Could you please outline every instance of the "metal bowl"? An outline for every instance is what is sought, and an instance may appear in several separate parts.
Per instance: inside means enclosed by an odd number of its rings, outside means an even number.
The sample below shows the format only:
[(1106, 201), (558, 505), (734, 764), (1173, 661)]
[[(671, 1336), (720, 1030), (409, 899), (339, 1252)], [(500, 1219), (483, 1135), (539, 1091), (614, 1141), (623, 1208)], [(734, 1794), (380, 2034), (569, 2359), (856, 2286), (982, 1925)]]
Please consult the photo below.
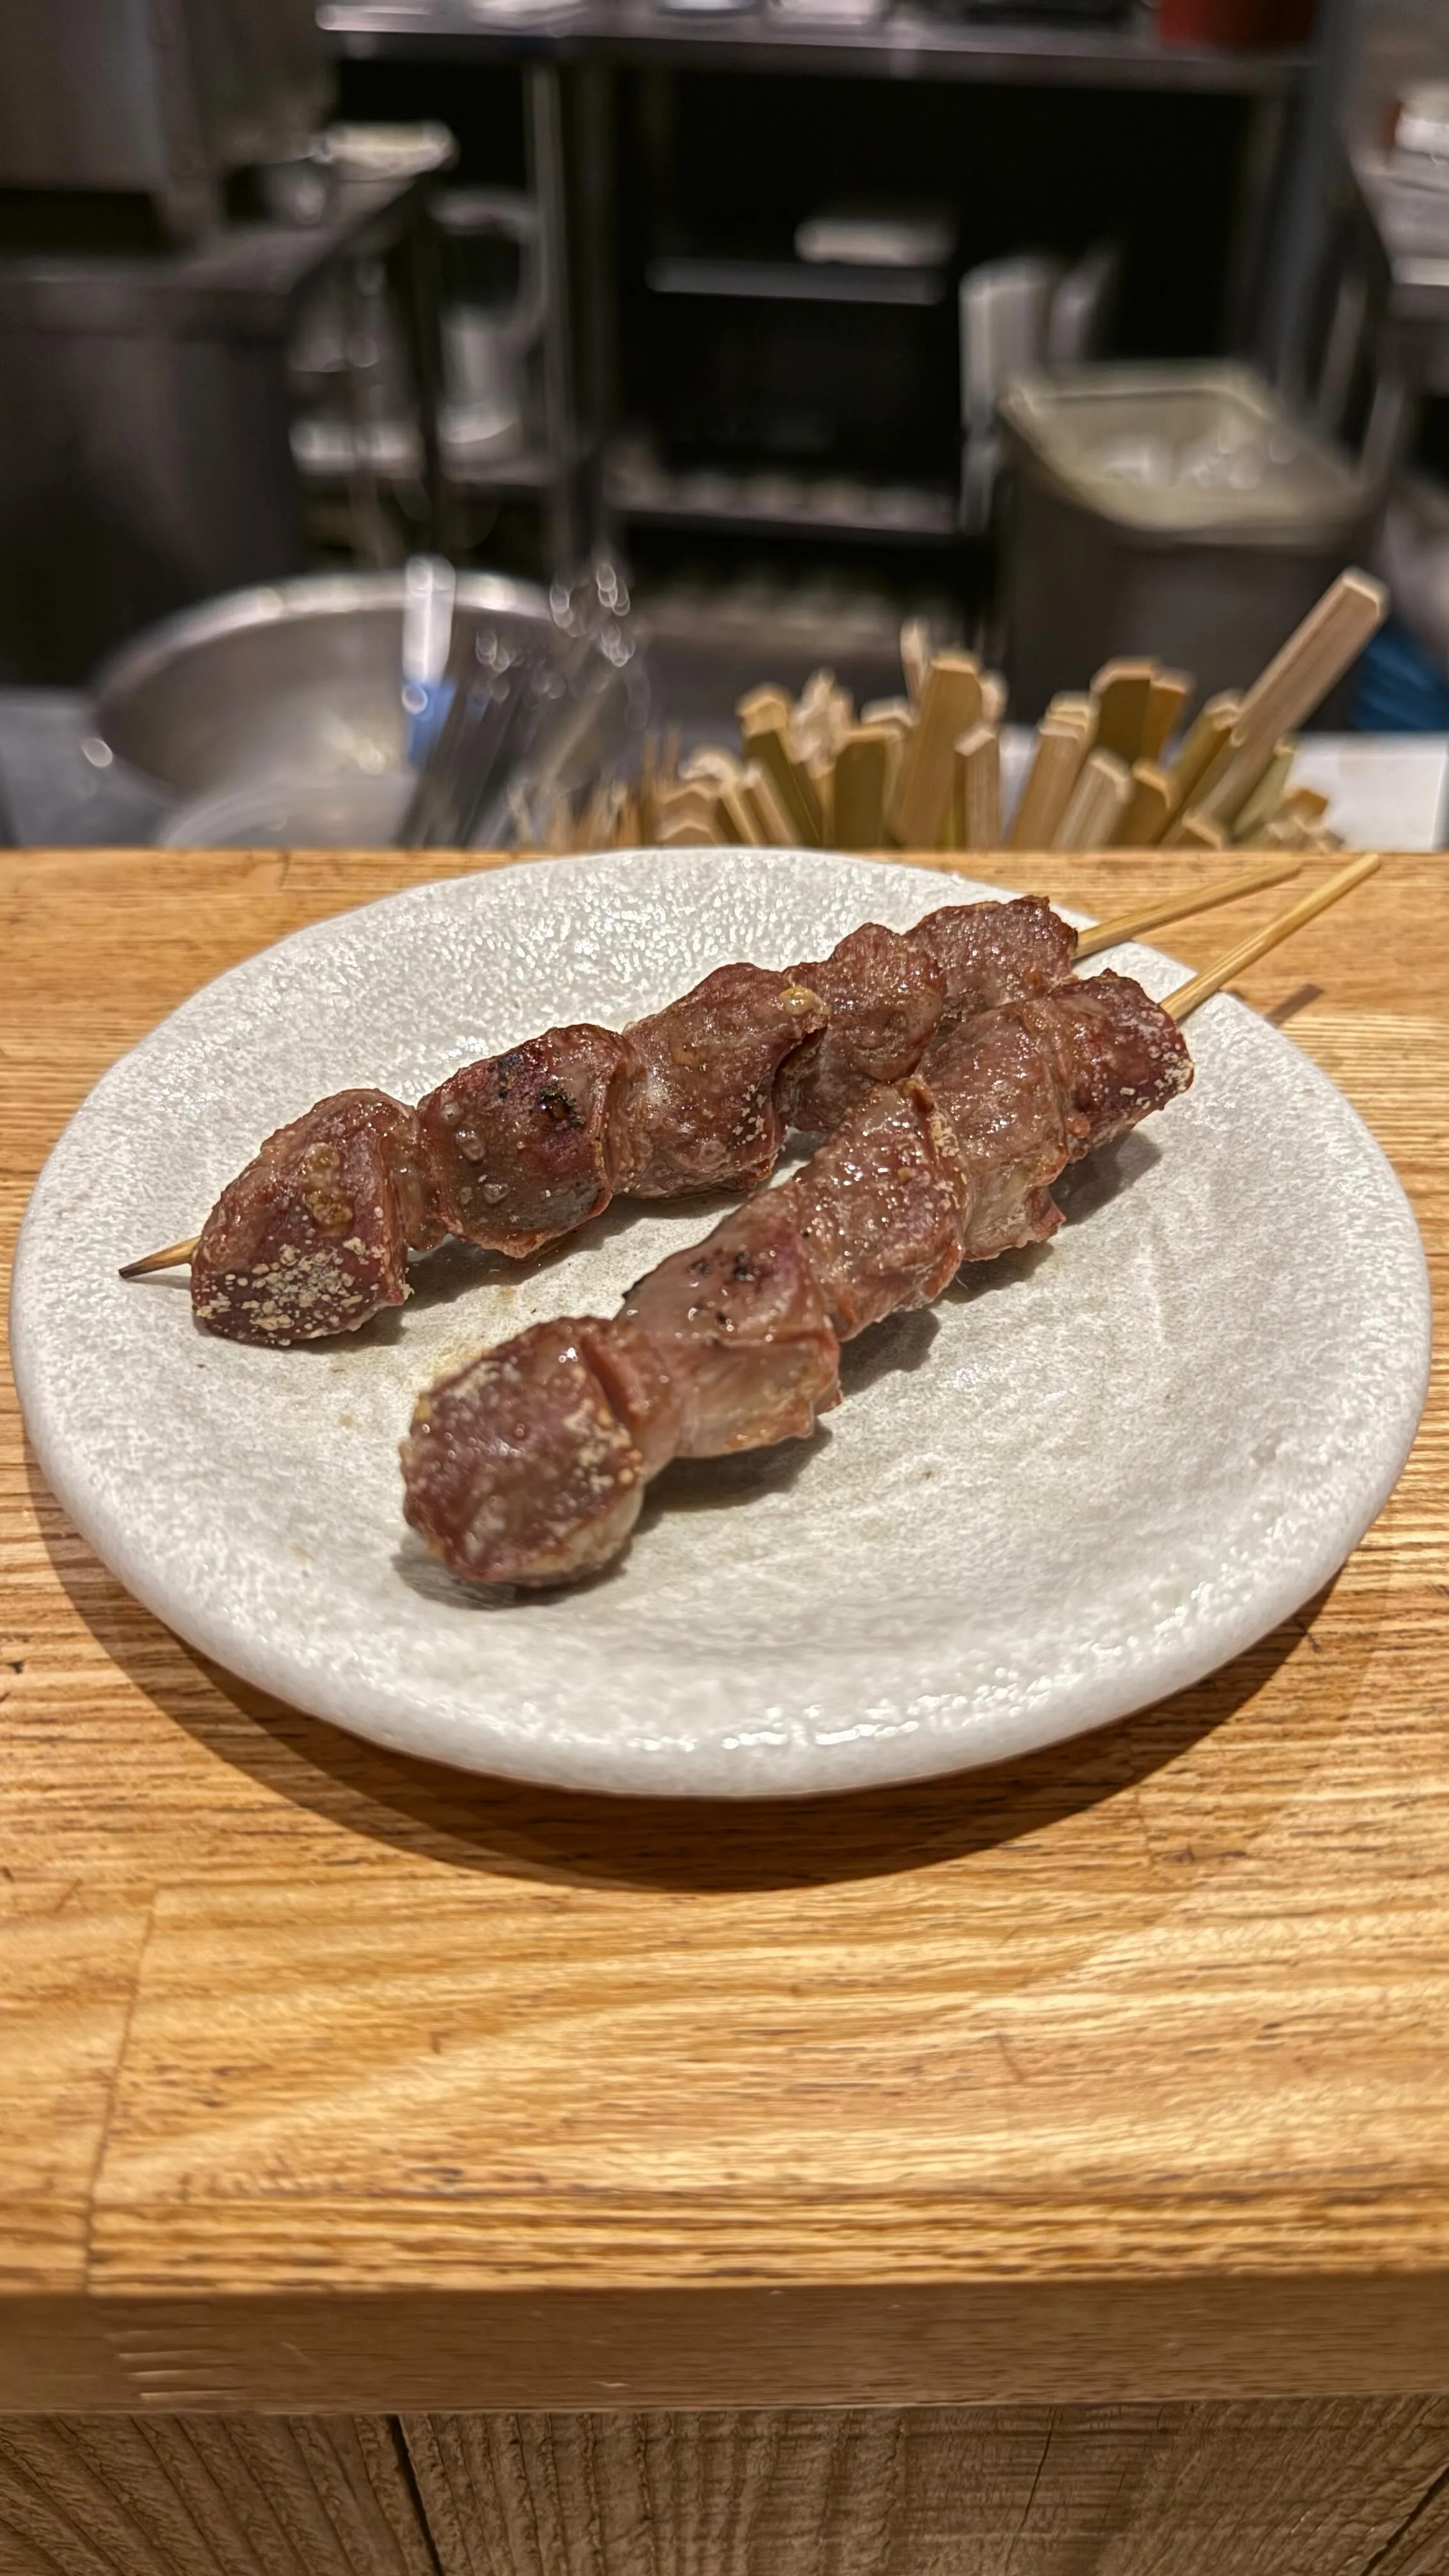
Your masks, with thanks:
[[(313, 576), (224, 596), (152, 627), (106, 662), (93, 681), (96, 732), (127, 766), (189, 800), (258, 782), (396, 778), (406, 769), (400, 689), (403, 583), (401, 571)], [(546, 593), (534, 586), (477, 572), (458, 576), (454, 627), (490, 625), (523, 633), (554, 632)]]
[(378, 849), (395, 847), (417, 783), (413, 773), (351, 771), (312, 777), (255, 778), (173, 806), (154, 836), (158, 846), (191, 849)]

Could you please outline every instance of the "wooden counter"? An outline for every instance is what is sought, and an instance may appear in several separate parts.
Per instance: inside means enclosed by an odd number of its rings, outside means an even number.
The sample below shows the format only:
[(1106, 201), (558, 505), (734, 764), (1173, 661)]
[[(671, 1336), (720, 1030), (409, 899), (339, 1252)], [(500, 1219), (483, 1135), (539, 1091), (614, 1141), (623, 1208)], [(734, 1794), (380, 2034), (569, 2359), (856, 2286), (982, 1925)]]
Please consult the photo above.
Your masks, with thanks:
[[(1242, 2409), (1186, 2402), (1270, 2397), (1313, 2446), (1317, 2494), (1393, 2436), (1376, 2537), (1339, 2559), (1316, 2541), (1305, 2569), (1449, 2566), (1449, 2556), (1376, 2558), (1449, 2468), (1449, 2375), (1449, 1417), (1441, 1364), (1415, 1455), (1382, 1518), (1328, 1593), (1213, 1681), (1099, 1735), (988, 1774), (757, 1810), (612, 1801), (456, 1776), (375, 1751), (208, 1668), (130, 1599), (70, 1530), (26, 1455), (8, 1378), (0, 1396), (0, 2416), (0, 2542), (9, 2476), (45, 2486), (15, 2418), (343, 2412), (356, 2458), (396, 2413), (415, 2418), (407, 2486), (374, 2507), (409, 2569), (417, 2485), (436, 2525), (449, 2475), (464, 2537), (426, 2543), (465, 2576), (496, 2567), (460, 2505), (484, 2473), (446, 2451), (453, 2410), (544, 2410), (649, 2425), (648, 2409), (887, 2409), (838, 2473), (880, 2532), (895, 2528), (891, 2461), (920, 2409), (989, 2408), (1006, 2516), (1038, 2514), (1015, 2576), (1098, 2565), (1048, 2548), (1040, 2419), (1071, 2426), (1246, 2422)], [(206, 978), (301, 924), (477, 857), (0, 853), (0, 1213), (7, 1249), (44, 1152), (103, 1067)], [(1405, 857), (1243, 981), (1356, 1101), (1412, 1194), (1441, 1289), (1449, 1240), (1449, 860)], [(1241, 862), (1153, 856), (982, 862), (982, 872), (1110, 911), (1160, 882), (1213, 880)], [(1280, 891), (1163, 935), (1196, 964), (1286, 900)], [(785, 2415), (828, 2488), (841, 2417)], [(1257, 2511), (1293, 2492), (1284, 2435), (1263, 2436)], [(633, 2565), (595, 2522), (588, 2567)], [(734, 2412), (717, 2439), (762, 2470)], [(735, 2524), (703, 2566), (749, 2560)], [(1248, 2548), (1181, 2566), (1257, 2569)], [(25, 2570), (68, 2563), (35, 2534)], [(953, 2571), (1006, 2564), (953, 2546)]]

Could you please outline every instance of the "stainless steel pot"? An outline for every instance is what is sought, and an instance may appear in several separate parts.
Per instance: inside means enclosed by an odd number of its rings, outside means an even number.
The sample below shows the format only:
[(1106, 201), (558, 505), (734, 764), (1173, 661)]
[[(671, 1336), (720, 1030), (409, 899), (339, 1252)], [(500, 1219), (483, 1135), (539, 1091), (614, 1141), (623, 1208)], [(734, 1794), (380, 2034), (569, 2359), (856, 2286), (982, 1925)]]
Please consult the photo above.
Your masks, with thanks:
[[(120, 760), (182, 796), (208, 795), (259, 778), (334, 778), (401, 773), (406, 766), (400, 685), (404, 583), (400, 572), (322, 574), (231, 594), (157, 624), (111, 657), (94, 678), (95, 729)], [(537, 586), (467, 572), (458, 579), (454, 619), (475, 629), (486, 621), (533, 635), (552, 630), (547, 597)]]
[[(405, 811), (409, 785), (401, 693), (404, 581), (401, 571), (313, 576), (229, 595), (153, 627), (106, 662), (94, 679), (95, 730), (120, 761), (181, 799), (160, 837), (167, 843), (276, 845), (307, 838), (313, 846), (377, 846), (388, 818)], [(558, 636), (547, 596), (534, 586), (473, 571), (458, 575), (453, 634), (489, 629), (518, 642)], [(603, 739), (576, 747), (581, 776), (609, 754)]]

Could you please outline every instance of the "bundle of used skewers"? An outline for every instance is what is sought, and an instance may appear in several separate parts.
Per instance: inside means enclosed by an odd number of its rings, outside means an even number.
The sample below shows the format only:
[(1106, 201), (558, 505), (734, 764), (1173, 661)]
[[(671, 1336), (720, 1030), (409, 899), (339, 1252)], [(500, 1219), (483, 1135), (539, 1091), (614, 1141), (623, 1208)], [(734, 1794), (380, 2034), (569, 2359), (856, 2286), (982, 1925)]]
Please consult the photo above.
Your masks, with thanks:
[(557, 801), (543, 837), (549, 850), (728, 845), (972, 851), (1251, 846), (1310, 852), (1338, 849), (1323, 793), (1292, 781), (1297, 732), (1360, 653), (1386, 613), (1387, 593), (1369, 575), (1350, 570), (1334, 583), (1246, 694), (1212, 697), (1183, 730), (1193, 682), (1146, 659), (1109, 661), (1084, 693), (1056, 696), (1037, 727), (1012, 814), (1005, 814), (1002, 732), (1007, 685), (965, 651), (933, 651), (924, 621), (908, 621), (901, 636), (904, 694), (857, 709), (829, 671), (817, 671), (797, 698), (765, 685), (739, 701), (740, 752), (706, 746), (681, 759), (678, 736), (648, 740), (637, 782), (604, 781), (579, 806)]

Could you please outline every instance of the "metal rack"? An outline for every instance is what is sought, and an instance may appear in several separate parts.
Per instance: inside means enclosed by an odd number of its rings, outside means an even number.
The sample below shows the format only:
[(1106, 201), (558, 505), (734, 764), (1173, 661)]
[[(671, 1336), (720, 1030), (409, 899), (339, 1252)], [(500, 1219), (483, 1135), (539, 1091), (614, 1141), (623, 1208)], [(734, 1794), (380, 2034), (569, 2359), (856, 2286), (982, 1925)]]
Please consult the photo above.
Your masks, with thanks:
[(1299, 84), (1313, 57), (1302, 49), (1251, 51), (1164, 44), (1147, 17), (1103, 28), (947, 21), (901, 8), (868, 26), (809, 24), (774, 18), (763, 8), (700, 17), (670, 14), (643, 0), (585, 0), (567, 14), (505, 17), (469, 0), (321, 0), (317, 22), (334, 49), (344, 54), (489, 55), (496, 60), (543, 54), (562, 60), (595, 59), (678, 67), (961, 80), (1013, 85), (1092, 86), (1259, 96), (1282, 95)]
[[(547, 499), (553, 545), (606, 534), (611, 521), (914, 543), (948, 540), (957, 528), (951, 497), (943, 491), (892, 489), (846, 505), (837, 483), (802, 484), (783, 502), (761, 504), (759, 476), (681, 473), (607, 445), (598, 389), (613, 373), (606, 341), (614, 302), (603, 221), (579, 220), (579, 206), (604, 206), (608, 149), (601, 79), (612, 67), (1241, 97), (1252, 111), (1232, 268), (1233, 300), (1245, 340), (1250, 303), (1266, 316), (1281, 349), (1297, 344), (1302, 222), (1326, 110), (1323, 71), (1317, 51), (1243, 51), (1163, 43), (1146, 8), (1116, 26), (955, 21), (900, 7), (870, 25), (803, 23), (760, 6), (721, 14), (674, 15), (645, 0), (588, 0), (529, 18), (518, 5), (493, 11), (486, 0), (320, 0), (317, 20), (332, 51), (341, 58), (517, 64), (525, 80), (532, 178), (544, 205), (555, 307), (545, 455), (499, 469), (498, 489), (537, 491)], [(651, 262), (646, 283), (655, 294), (929, 302), (937, 286), (924, 276), (812, 281), (789, 263), (668, 255)], [(592, 338), (589, 399), (579, 405), (572, 357), (585, 333)], [(1274, 229), (1274, 200), (1294, 208), (1295, 224)], [(1329, 46), (1332, 78), (1342, 79), (1341, 46)], [(1346, 0), (1322, 0), (1336, 27)], [(1258, 349), (1273, 374), (1276, 350)]]

